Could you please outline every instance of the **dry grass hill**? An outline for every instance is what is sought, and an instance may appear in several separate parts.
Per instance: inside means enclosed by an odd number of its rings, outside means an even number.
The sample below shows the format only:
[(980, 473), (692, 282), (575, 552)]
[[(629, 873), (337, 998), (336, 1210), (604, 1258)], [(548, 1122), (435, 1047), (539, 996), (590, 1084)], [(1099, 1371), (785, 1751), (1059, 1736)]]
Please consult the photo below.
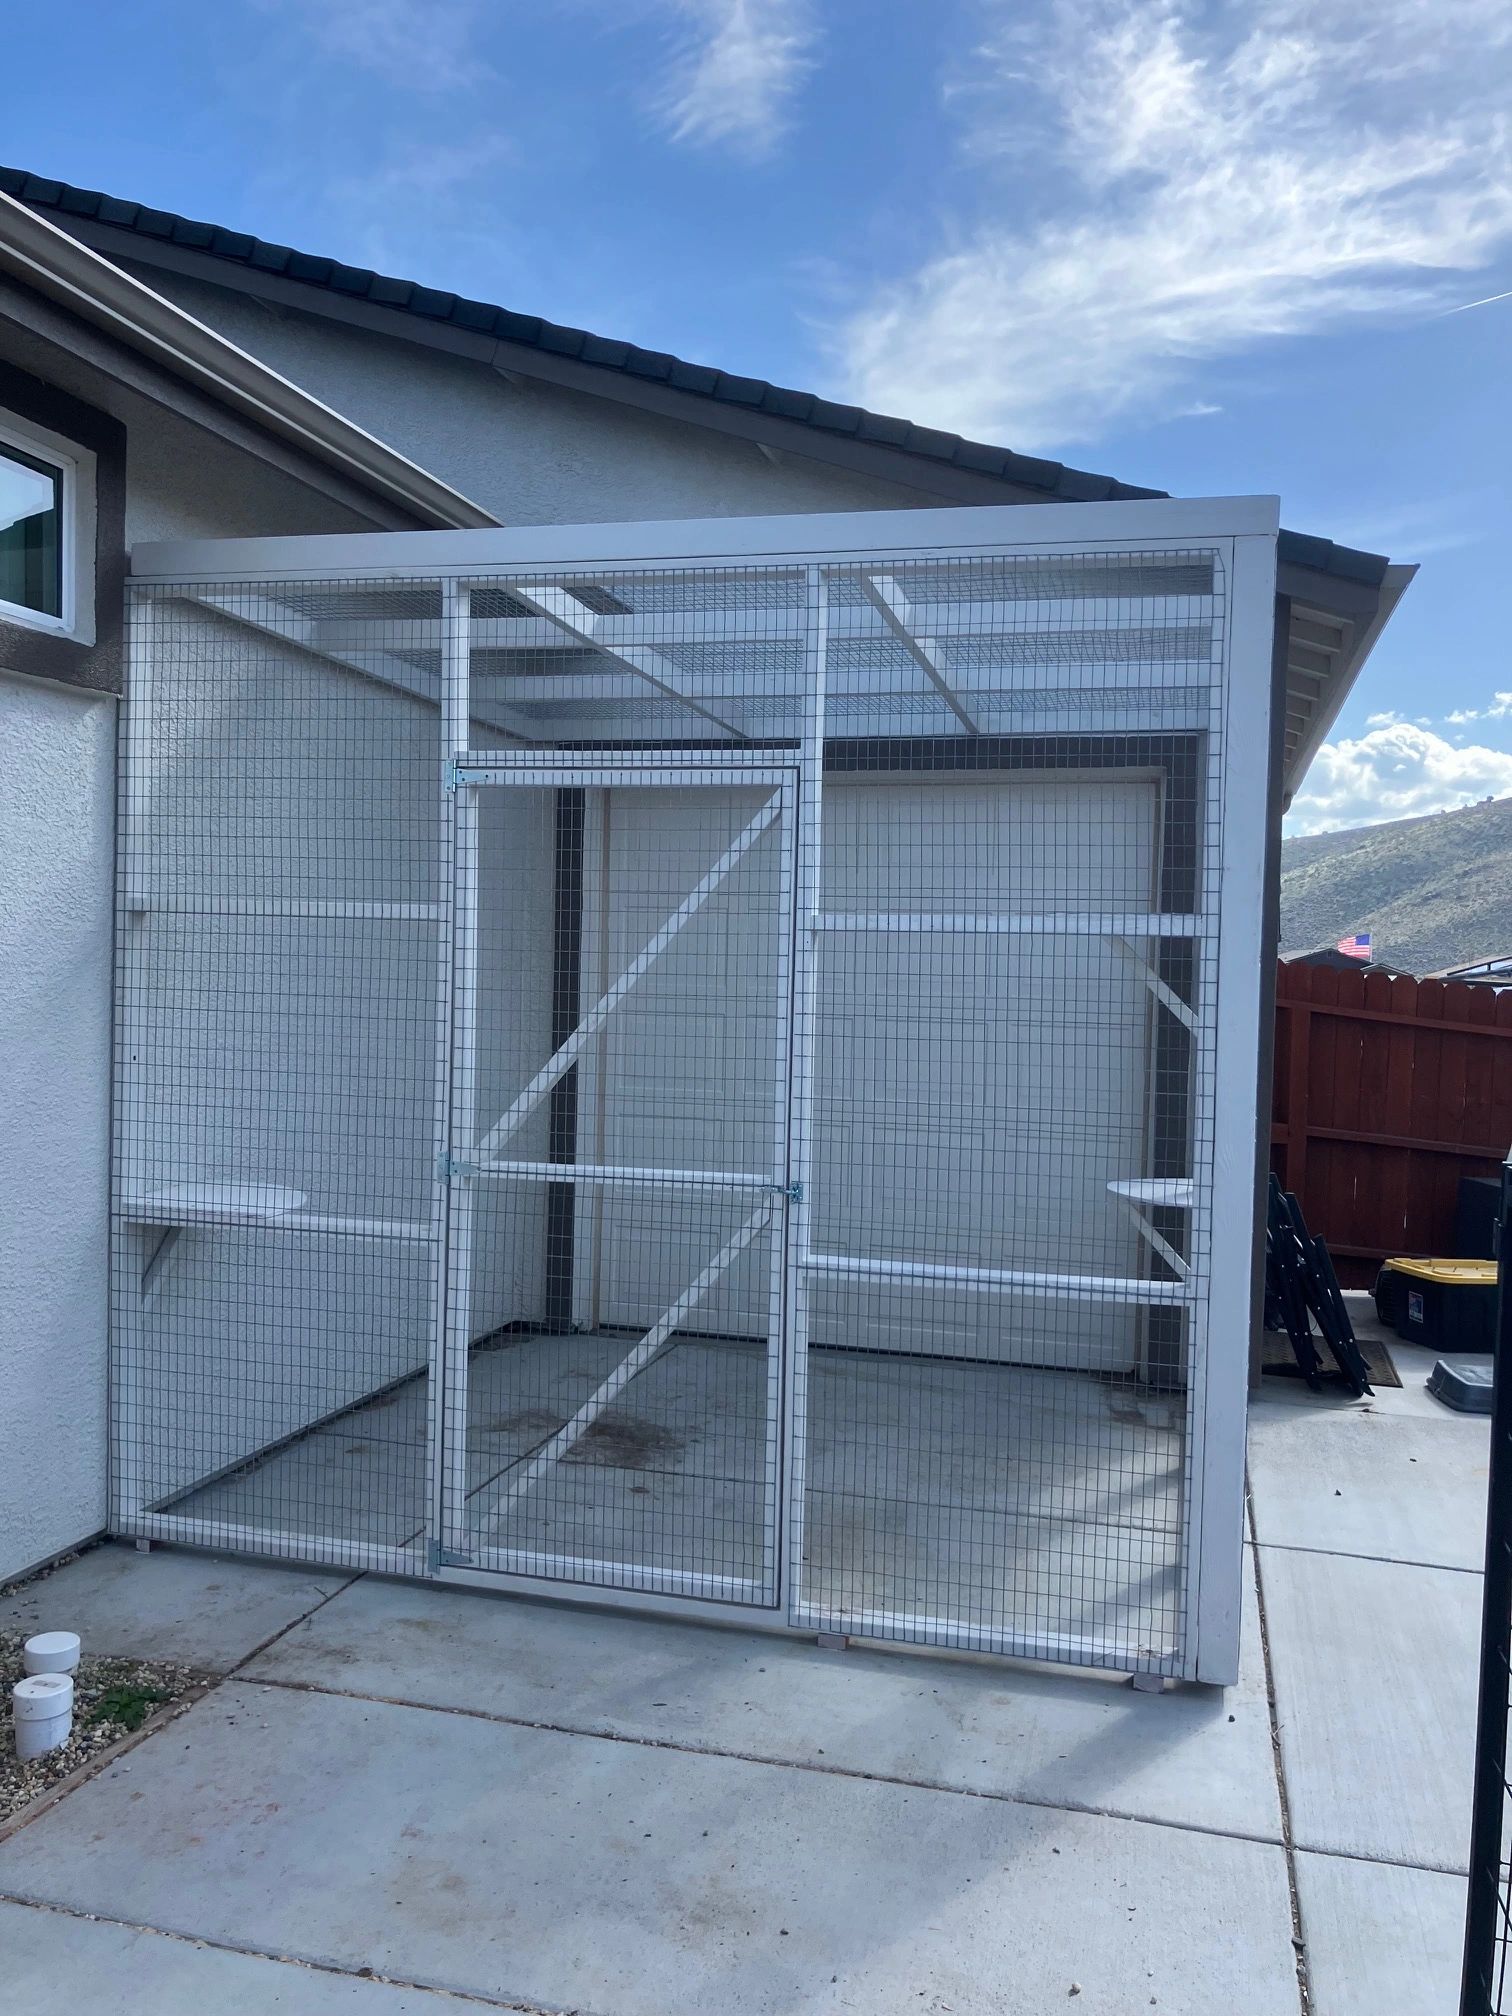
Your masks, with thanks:
[(1419, 975), (1495, 955), (1512, 954), (1512, 797), (1434, 815), (1284, 841), (1281, 868), (1281, 948), (1284, 955), (1313, 950), (1361, 929), (1372, 931), (1375, 959)]

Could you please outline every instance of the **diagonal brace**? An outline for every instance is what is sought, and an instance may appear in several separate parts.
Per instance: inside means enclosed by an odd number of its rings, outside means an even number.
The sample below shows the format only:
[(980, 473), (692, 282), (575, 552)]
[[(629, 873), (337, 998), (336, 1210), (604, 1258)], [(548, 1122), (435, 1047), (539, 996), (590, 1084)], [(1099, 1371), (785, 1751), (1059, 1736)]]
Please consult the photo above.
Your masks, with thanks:
[(865, 574), (860, 575), (860, 586), (890, 633), (906, 650), (926, 676), (940, 697), (971, 734), (979, 733), (979, 724), (961, 702), (943, 670), (938, 646), (933, 638), (920, 636), (914, 628), (912, 607), (891, 576)]
[(510, 581), (508, 592), (579, 642), (628, 667), (666, 697), (693, 711), (741, 741), (749, 739), (744, 729), (691, 696), (682, 685), (679, 669), (659, 651), (643, 646), (617, 646), (604, 641), (599, 635), (600, 617), (585, 604), (562, 588), (546, 585), (522, 585)]
[(763, 1201), (635, 1347), (557, 1433), (527, 1461), (498, 1496), (495, 1506), (479, 1529), (480, 1537), (490, 1537), (509, 1515), (515, 1504), (532, 1488), (549, 1467), (563, 1459), (630, 1382), (659, 1357), (682, 1322), (769, 1222), (773, 1203), (769, 1196)]
[(1198, 1019), (1193, 1009), (1161, 978), (1142, 953), (1124, 936), (1111, 933), (1111, 941), (1117, 951), (1131, 963), (1159, 1002), (1190, 1031), (1195, 1033)]
[(774, 793), (679, 906), (478, 1144), (477, 1159), (491, 1160), (531, 1115), (666, 948), (779, 815), (781, 793)]
[(1190, 1263), (1159, 1233), (1141, 1208), (1130, 1200), (1118, 1199), (1119, 1203), (1138, 1233), (1170, 1268), (1178, 1280), (1190, 1279)]

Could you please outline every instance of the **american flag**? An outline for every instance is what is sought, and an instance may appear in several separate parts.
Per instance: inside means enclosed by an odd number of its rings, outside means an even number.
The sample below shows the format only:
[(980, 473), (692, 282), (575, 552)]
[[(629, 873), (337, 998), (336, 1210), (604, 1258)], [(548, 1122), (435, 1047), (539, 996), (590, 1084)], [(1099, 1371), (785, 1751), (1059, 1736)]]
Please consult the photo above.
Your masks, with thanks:
[(1337, 945), (1337, 950), (1347, 956), (1366, 961), (1372, 958), (1372, 941), (1370, 932), (1364, 931), (1341, 939)]

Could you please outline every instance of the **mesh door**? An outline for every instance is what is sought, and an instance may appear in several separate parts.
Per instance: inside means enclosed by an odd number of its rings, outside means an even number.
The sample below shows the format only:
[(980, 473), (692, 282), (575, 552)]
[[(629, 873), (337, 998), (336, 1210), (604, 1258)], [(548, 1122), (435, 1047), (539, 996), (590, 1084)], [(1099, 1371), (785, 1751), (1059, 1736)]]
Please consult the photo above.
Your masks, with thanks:
[[(448, 1557), (543, 1578), (768, 1604), (776, 1600), (791, 878), (790, 790), (780, 782), (666, 782), (635, 765), (563, 771), (559, 781), (475, 785), (477, 870), (459, 909), (476, 923), (476, 959), (459, 957), (451, 1351), (467, 1351), (466, 1379), (448, 1374)], [(472, 878), (463, 843), (458, 874)]]

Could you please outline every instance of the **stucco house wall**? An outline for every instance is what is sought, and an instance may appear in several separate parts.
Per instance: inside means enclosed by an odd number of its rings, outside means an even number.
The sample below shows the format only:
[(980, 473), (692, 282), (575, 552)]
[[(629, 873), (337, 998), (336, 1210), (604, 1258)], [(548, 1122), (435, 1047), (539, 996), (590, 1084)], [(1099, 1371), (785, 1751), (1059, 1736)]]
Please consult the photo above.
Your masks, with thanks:
[(445, 479), (508, 524), (598, 522), (929, 506), (939, 495), (785, 452), (773, 463), (753, 443), (538, 380), (507, 380), (488, 365), (269, 302), (159, 267), (122, 261), (141, 279), (214, 329)]

